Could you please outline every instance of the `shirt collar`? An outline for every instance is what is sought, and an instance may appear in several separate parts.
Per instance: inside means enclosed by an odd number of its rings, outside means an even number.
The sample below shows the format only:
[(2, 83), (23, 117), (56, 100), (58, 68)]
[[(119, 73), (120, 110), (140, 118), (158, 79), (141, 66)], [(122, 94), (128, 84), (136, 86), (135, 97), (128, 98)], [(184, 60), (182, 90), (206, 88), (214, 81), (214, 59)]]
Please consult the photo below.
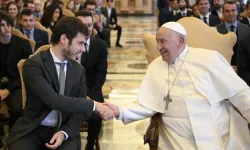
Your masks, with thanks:
[(237, 28), (237, 21), (236, 21), (232, 23), (229, 23), (225, 22), (226, 29), (230, 28), (232, 25)]
[[(29, 32), (23, 28), (23, 31), (25, 35), (27, 34), (25, 33)], [(32, 34), (34, 30), (34, 26), (30, 31), (31, 35)]]
[(86, 42), (89, 47), (90, 43), (90, 39), (89, 37), (86, 41)]
[(208, 20), (210, 13), (208, 13), (204, 16), (200, 14), (199, 15), (199, 16), (202, 20), (205, 16)]
[(180, 10), (181, 13), (185, 13), (186, 14), (187, 13), (187, 9), (185, 9), (182, 11)]
[(52, 56), (54, 62), (57, 63), (63, 63), (67, 64), (68, 62), (68, 60), (64, 60), (63, 62), (59, 60), (53, 52), (51, 46), (50, 48), (50, 52)]
[(178, 57), (176, 57), (176, 58), (174, 62), (174, 63), (184, 59), (188, 51), (189, 47), (186, 45), (184, 49), (181, 54), (180, 53)]

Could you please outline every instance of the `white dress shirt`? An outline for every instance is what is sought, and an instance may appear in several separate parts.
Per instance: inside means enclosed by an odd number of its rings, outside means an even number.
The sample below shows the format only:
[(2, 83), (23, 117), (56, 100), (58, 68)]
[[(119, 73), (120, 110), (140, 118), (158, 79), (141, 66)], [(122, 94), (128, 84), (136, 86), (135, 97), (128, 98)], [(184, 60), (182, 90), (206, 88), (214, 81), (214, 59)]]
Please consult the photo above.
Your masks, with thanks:
[[(58, 117), (56, 112), (55, 114), (55, 110), (52, 110), (48, 116), (41, 122), (41, 125), (47, 126), (56, 127), (58, 123)], [(66, 64), (64, 68), (65, 75), (65, 79), (66, 77), (67, 68), (68, 60), (66, 60), (62, 62), (56, 57), (51, 48), (50, 47), (50, 52), (55, 63), (56, 70), (57, 72), (58, 78), (59, 80), (60, 69), (60, 65), (56, 63), (64, 63)], [(65, 140), (69, 139), (68, 138), (68, 134), (67, 133), (63, 131), (58, 131), (61, 132), (65, 135)]]
[(199, 17), (201, 18), (201, 20), (205, 21), (204, 20), (203, 18), (206, 17), (207, 24), (209, 25), (209, 19), (210, 13), (208, 13), (204, 16), (200, 14), (199, 13)]

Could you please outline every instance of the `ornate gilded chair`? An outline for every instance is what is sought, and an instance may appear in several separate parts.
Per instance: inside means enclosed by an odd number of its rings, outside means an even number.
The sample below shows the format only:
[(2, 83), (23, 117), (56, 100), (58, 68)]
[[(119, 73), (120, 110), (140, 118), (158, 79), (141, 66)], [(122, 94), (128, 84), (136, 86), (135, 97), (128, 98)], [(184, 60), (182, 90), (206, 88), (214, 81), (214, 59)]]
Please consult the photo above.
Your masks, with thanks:
[[(215, 50), (222, 54), (226, 59), (229, 62), (231, 62), (231, 58), (233, 53), (233, 47), (236, 42), (236, 36), (233, 32), (223, 35), (217, 32), (216, 28), (207, 26), (203, 21), (194, 17), (186, 17), (179, 20), (178, 23), (182, 24), (186, 30), (187, 34), (187, 44), (191, 47), (198, 48), (202, 48), (211, 50)], [(143, 42), (146, 49), (146, 56), (148, 60), (148, 63), (150, 63), (157, 57), (161, 55), (157, 49), (157, 44), (155, 39), (155, 35), (149, 34), (145, 34), (143, 37)]]

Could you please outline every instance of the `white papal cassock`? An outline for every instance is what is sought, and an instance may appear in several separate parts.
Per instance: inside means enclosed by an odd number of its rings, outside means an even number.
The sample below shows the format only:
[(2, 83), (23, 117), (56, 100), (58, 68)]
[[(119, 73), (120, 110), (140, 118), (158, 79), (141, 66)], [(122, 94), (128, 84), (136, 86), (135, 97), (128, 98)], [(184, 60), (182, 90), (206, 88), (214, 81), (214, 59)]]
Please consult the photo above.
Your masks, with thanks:
[[(191, 150), (195, 149), (204, 150), (246, 150), (250, 149), (250, 136), (247, 121), (240, 116), (225, 99), (230, 100), (242, 113), (250, 121), (250, 93), (249, 88), (245, 82), (239, 78), (232, 68), (228, 63), (218, 52), (214, 51), (193, 48), (186, 46), (184, 51), (176, 58), (175, 62), (170, 64), (169, 69), (169, 78), (168, 75), (168, 63), (164, 61), (159, 57), (150, 64), (144, 79), (142, 82), (138, 95), (138, 103), (128, 108), (119, 107), (120, 113), (119, 119), (123, 121), (125, 124), (151, 116), (157, 112), (163, 113), (162, 118), (165, 124), (166, 131), (161, 126), (159, 149), (166, 150)], [(166, 102), (162, 99), (168, 92), (168, 82), (169, 88), (173, 85), (170, 94), (172, 100), (166, 111)], [(173, 81), (177, 75), (176, 82)], [(181, 67), (183, 59), (185, 61)], [(178, 71), (181, 66), (180, 72)]]

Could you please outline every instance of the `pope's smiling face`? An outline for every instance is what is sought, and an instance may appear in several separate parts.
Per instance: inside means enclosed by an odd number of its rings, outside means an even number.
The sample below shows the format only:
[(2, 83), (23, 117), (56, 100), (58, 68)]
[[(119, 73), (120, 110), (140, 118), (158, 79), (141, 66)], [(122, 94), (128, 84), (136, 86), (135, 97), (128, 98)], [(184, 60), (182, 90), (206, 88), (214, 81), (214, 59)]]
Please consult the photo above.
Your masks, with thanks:
[(161, 55), (163, 60), (169, 63), (173, 62), (176, 58), (177, 57), (178, 57), (181, 52), (181, 48), (183, 43), (183, 38), (180, 37), (176, 32), (164, 27), (161, 27), (157, 32), (156, 36), (157, 46), (158, 49)]

